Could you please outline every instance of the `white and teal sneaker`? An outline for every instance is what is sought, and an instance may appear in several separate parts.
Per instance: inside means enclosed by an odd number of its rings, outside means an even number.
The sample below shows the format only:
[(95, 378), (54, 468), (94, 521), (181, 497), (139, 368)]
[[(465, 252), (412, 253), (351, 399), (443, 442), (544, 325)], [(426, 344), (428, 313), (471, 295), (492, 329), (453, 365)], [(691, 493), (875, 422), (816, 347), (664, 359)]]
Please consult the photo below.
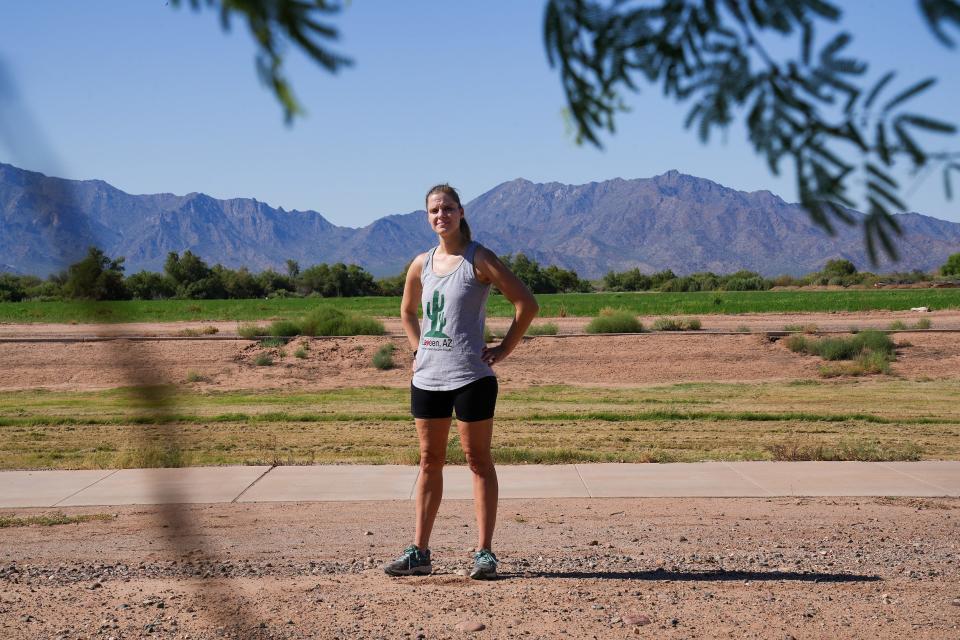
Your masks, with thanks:
[(428, 575), (432, 572), (431, 553), (429, 549), (425, 550), (421, 550), (415, 545), (411, 545), (405, 549), (401, 556), (383, 567), (385, 573), (392, 576)]
[(485, 579), (495, 579), (497, 576), (497, 567), (498, 561), (493, 552), (488, 549), (481, 549), (474, 554), (474, 566), (469, 575), (472, 579), (480, 580)]

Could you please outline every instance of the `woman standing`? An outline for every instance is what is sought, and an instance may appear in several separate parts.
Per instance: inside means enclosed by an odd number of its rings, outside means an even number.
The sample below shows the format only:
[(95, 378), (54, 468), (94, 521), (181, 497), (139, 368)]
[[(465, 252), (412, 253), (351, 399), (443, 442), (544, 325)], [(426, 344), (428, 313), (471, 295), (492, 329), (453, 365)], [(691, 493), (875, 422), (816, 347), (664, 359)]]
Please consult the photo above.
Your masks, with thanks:
[[(401, 306), (401, 321), (414, 353), (411, 406), (420, 445), (420, 471), (415, 493), (416, 515), (415, 539), (399, 558), (383, 567), (390, 576), (429, 574), (432, 570), (429, 539), (442, 497), (444, 465), (449, 431), (455, 409), (462, 448), (473, 475), (473, 491), (478, 532), (478, 543), (470, 576), (475, 580), (496, 577), (497, 560), (491, 548), (498, 502), (498, 482), (490, 450), (498, 385), (492, 366), (506, 358), (515, 348), (538, 311), (538, 303), (524, 284), (490, 251), (472, 240), (457, 191), (446, 183), (431, 188), (426, 195), (427, 220), (440, 241), (437, 247), (416, 257), (408, 269)], [(496, 286), (515, 307), (514, 320), (499, 346), (487, 347), (484, 342), (485, 306), (491, 285)], [(424, 311), (422, 324), (417, 317), (420, 304)]]

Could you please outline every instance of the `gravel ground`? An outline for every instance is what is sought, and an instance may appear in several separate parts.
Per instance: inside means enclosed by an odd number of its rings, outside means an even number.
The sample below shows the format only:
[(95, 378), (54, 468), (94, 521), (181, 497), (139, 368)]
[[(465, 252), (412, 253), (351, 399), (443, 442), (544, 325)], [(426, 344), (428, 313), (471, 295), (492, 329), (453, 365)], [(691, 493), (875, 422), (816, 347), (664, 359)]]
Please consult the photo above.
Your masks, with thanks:
[[(448, 501), (442, 506), (433, 540), (434, 576), (390, 579), (378, 569), (412, 538), (412, 505), (408, 502), (311, 503), (108, 508), (115, 518), (72, 525), (0, 528), (0, 635), (12, 638), (546, 638), (922, 638), (960, 638), (960, 500), (954, 499), (684, 499), (502, 500), (495, 550), (501, 559), (501, 579), (477, 583), (463, 576), (475, 535), (471, 501)], [(103, 512), (105, 508), (66, 509), (71, 514)], [(26, 516), (43, 510), (17, 510), (6, 513)]]

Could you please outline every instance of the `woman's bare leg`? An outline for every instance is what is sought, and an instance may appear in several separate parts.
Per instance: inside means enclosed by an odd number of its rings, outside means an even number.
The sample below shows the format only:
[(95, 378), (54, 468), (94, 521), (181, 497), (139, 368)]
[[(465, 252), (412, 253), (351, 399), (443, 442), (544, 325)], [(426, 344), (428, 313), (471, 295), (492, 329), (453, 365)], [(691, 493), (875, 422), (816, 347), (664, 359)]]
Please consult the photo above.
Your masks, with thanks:
[(478, 549), (492, 549), (492, 541), (496, 520), (498, 501), (498, 484), (496, 472), (490, 450), (492, 438), (493, 418), (487, 420), (472, 422), (457, 422), (462, 447), (468, 464), (473, 474), (473, 491), (478, 531)]
[(416, 518), (416, 526), (414, 544), (422, 550), (428, 549), (433, 525), (442, 499), (443, 487), (442, 473), (445, 460), (449, 429), (452, 421), (451, 417), (441, 419), (415, 419), (420, 447), (420, 470), (415, 492)]

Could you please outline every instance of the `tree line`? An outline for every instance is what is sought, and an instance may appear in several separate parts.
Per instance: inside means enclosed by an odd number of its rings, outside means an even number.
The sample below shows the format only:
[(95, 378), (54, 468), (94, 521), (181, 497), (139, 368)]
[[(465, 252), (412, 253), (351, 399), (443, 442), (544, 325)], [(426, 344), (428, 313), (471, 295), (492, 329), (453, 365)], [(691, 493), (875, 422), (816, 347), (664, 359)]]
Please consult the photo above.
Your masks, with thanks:
[[(301, 270), (298, 261), (287, 259), (285, 273), (270, 269), (254, 274), (245, 267), (231, 269), (218, 264), (211, 266), (191, 251), (168, 253), (162, 273), (143, 270), (129, 276), (124, 275), (124, 257), (112, 258), (96, 247), (89, 247), (86, 257), (45, 279), (28, 275), (0, 274), (0, 302), (72, 299), (100, 300), (213, 299), (238, 299), (311, 296), (326, 297), (398, 296), (402, 294), (407, 266), (398, 275), (378, 279), (356, 264), (317, 264)], [(669, 270), (646, 274), (637, 269), (608, 273), (595, 283), (581, 278), (575, 272), (552, 265), (544, 267), (521, 252), (499, 257), (535, 294), (606, 291), (622, 292), (631, 291), (689, 292), (700, 291), (758, 291), (785, 286), (831, 285), (840, 286), (917, 282), (933, 279), (933, 275), (917, 271), (906, 273), (878, 274), (858, 271), (851, 261), (843, 259), (829, 260), (822, 270), (801, 277), (785, 276), (766, 278), (755, 272), (743, 270), (724, 275), (702, 272), (680, 276)], [(960, 252), (950, 256), (938, 273), (945, 277), (960, 276)]]

